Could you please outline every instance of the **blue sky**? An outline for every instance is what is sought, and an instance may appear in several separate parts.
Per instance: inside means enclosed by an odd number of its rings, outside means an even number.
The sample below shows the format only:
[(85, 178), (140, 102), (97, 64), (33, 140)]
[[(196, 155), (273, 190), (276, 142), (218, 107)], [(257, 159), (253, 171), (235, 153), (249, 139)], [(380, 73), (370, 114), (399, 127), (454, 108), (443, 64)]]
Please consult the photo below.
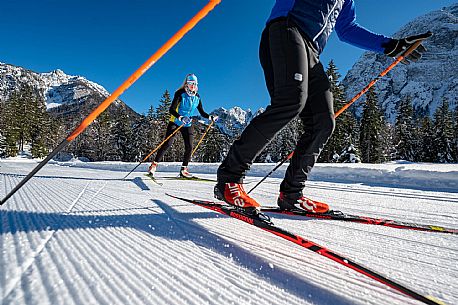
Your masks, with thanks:
[[(111, 93), (123, 82), (187, 21), (206, 4), (207, 0), (179, 0), (173, 1), (151, 0), (84, 0), (72, 1), (50, 0), (0, 0), (0, 62), (18, 65), (37, 72), (48, 72), (58, 68), (71, 75), (80, 75), (100, 84)], [(143, 113), (152, 105), (156, 107), (162, 94), (167, 89), (173, 92), (181, 83), (188, 72), (195, 73), (199, 78), (199, 87), (205, 109), (209, 111), (221, 106), (226, 108), (238, 106), (255, 110), (268, 105), (269, 100), (258, 58), (258, 46), (261, 32), (275, 0), (224, 0), (214, 10), (141, 78), (122, 95), (121, 99), (138, 112)], [(356, 0), (357, 17), (360, 24), (373, 31), (389, 36), (412, 19), (425, 13), (456, 3), (450, 0)], [(346, 73), (364, 51), (343, 43), (333, 35), (320, 59), (325, 65), (333, 58), (342, 75)]]

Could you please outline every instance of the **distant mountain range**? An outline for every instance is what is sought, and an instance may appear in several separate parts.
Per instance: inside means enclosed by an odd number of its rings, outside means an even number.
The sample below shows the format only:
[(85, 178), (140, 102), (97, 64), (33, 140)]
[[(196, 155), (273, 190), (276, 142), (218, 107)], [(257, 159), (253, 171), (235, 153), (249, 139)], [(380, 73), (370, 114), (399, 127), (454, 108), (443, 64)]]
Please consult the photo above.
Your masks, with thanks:
[[(14, 90), (18, 89), (22, 83), (28, 84), (35, 88), (44, 97), (48, 111), (55, 116), (70, 116), (78, 114), (80, 115), (83, 108), (87, 112), (95, 107), (107, 97), (109, 96), (109, 92), (100, 85), (81, 76), (73, 76), (65, 74), (62, 70), (57, 70), (47, 73), (38, 73), (21, 67), (3, 63), (0, 63), (0, 102), (6, 101)], [(244, 129), (251, 119), (264, 110), (261, 109), (253, 113), (250, 109), (244, 110), (239, 107), (234, 107), (227, 110), (223, 108), (215, 109), (212, 113), (217, 114), (221, 119), (216, 123), (222, 131), (229, 135), (233, 135)], [(140, 115), (128, 107), (125, 103), (118, 99), (114, 102), (114, 107), (125, 107), (129, 111), (131, 119), (140, 116)]]
[[(458, 4), (432, 12), (416, 19), (404, 26), (394, 37), (404, 37), (409, 35), (421, 33), (431, 30), (434, 34), (425, 44), (428, 50), (420, 62), (407, 66), (400, 64), (375, 85), (379, 101), (389, 120), (393, 121), (396, 116), (396, 105), (403, 99), (410, 96), (416, 110), (432, 115), (444, 97), (448, 100), (452, 108), (457, 107), (458, 89), (458, 67), (457, 63), (458, 53)], [(24, 68), (0, 62), (0, 102), (6, 101), (12, 92), (18, 88), (21, 83), (27, 83), (37, 89), (44, 97), (49, 111), (55, 115), (68, 116), (81, 112), (81, 108), (92, 109), (108, 96), (109, 92), (100, 85), (81, 76), (71, 76), (58, 69), (48, 73), (37, 73)], [(393, 60), (383, 55), (366, 52), (355, 64), (342, 81), (347, 90), (348, 100), (352, 97), (391, 63)], [(239, 107), (234, 107), (229, 109), (219, 108), (211, 111), (222, 119), (217, 122), (220, 129), (230, 136), (239, 132), (257, 115), (265, 109), (260, 109), (254, 112), (249, 109), (245, 110)], [(118, 99), (112, 107), (125, 107), (129, 111), (131, 119), (140, 115)], [(363, 103), (363, 99), (356, 104), (355, 113), (360, 115)]]

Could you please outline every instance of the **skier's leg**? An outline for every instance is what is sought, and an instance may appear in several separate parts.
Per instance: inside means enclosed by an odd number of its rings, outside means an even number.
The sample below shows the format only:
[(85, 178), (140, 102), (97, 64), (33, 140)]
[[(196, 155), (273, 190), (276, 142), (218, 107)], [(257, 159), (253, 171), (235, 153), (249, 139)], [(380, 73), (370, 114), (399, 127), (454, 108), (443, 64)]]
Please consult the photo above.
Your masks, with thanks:
[[(162, 159), (165, 153), (172, 145), (174, 141), (176, 134), (173, 136), (162, 145), (156, 154), (154, 161), (159, 163)], [(166, 133), (164, 137), (165, 138), (166, 138), (171, 135), (178, 126), (174, 123), (173, 122), (169, 122), (167, 126)]]
[[(268, 44), (265, 42), (266, 38), (264, 34), (261, 43), (261, 61), (265, 70), (267, 87), (271, 86), (273, 79), (273, 90), (269, 89), (271, 96), (271, 103), (267, 108), (265, 112), (253, 119), (243, 132), (239, 139), (234, 142), (226, 158), (218, 169), (218, 183), (232, 182), (241, 183), (246, 172), (256, 157), (280, 130), (299, 114), (303, 109), (307, 95), (308, 63), (306, 47), (302, 37), (295, 26), (288, 26), (286, 19), (274, 23), (269, 26)], [(270, 71), (269, 62), (264, 56), (270, 54), (272, 68)], [(269, 47), (269, 51), (262, 50)]]
[(304, 132), (298, 142), (292, 158), (285, 174), (285, 177), (280, 187), (281, 192), (289, 194), (297, 194), (301, 193), (309, 174), (325, 144), (333, 132), (335, 124), (333, 106), (333, 98), (330, 89), (330, 85), (321, 63), (318, 63), (310, 68), (309, 95), (306, 105), (300, 116), (304, 126)]
[(187, 178), (191, 178), (194, 176), (189, 172), (187, 167), (191, 157), (192, 151), (193, 131), (192, 126), (188, 127), (184, 127), (180, 130), (184, 141), (185, 149), (184, 155), (183, 158), (183, 162), (180, 171), (180, 177)]
[(193, 131), (193, 127), (191, 126), (189, 127), (184, 127), (180, 130), (184, 141), (185, 149), (182, 166), (187, 167), (191, 158), (192, 151)]

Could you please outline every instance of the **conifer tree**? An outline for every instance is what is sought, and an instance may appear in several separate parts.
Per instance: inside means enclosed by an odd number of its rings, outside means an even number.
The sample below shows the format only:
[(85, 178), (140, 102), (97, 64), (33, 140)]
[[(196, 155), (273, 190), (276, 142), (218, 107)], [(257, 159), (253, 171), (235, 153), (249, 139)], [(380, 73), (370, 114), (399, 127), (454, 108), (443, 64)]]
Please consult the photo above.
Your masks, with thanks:
[(0, 131), (0, 158), (5, 158), (7, 155), (7, 146), (6, 137), (4, 136), (3, 135), (2, 131)]
[(44, 98), (40, 93), (27, 84), (21, 84), (18, 90), (13, 92), (6, 103), (2, 113), (3, 120), (5, 128), (6, 148), (6, 156), (15, 156), (20, 151), (24, 151), (24, 144), (31, 144), (32, 154), (35, 157), (42, 157), (48, 154), (50, 126), (50, 119), (47, 113)]
[[(219, 162), (221, 157), (220, 154), (221, 145), (220, 141), (221, 135), (214, 124), (208, 131), (203, 140), (192, 157), (192, 161), (203, 162)], [(198, 126), (193, 130), (200, 129), (199, 136), (194, 137), (195, 140), (193, 146), (195, 148), (199, 140), (206, 130), (208, 126)]]
[(395, 159), (401, 159), (409, 161), (414, 161), (417, 153), (417, 138), (415, 133), (416, 129), (414, 118), (414, 112), (410, 98), (405, 98), (407, 99), (402, 100), (398, 106), (396, 119), (395, 126), (394, 142), (395, 148)]
[(16, 156), (19, 151), (23, 149), (24, 138), (26, 131), (24, 130), (26, 108), (26, 103), (23, 103), (21, 94), (20, 90), (13, 92), (10, 96), (6, 104), (5, 113), (6, 121), (8, 122), (8, 126), (6, 135), (7, 147), (7, 156)]
[(46, 110), (46, 105), (44, 97), (40, 93), (36, 93), (31, 95), (31, 96), (35, 97), (30, 100), (31, 105), (28, 119), (31, 126), (30, 136), (31, 146), (31, 152), (33, 157), (42, 158), (49, 154), (49, 148), (52, 142), (51, 137), (51, 119), (48, 114)]
[(356, 147), (352, 145), (349, 145), (351, 146), (345, 148), (336, 158), (338, 162), (347, 163), (359, 163), (361, 162), (360, 153)]
[(134, 157), (133, 161), (142, 161), (154, 148), (155, 139), (156, 135), (156, 127), (155, 129), (153, 121), (148, 112), (147, 116), (142, 115), (141, 117), (134, 122), (132, 129), (132, 148), (134, 152)]
[(377, 98), (373, 89), (370, 89), (366, 95), (367, 100), (363, 108), (363, 113), (361, 121), (360, 132), (359, 145), (361, 153), (362, 161), (366, 163), (380, 163), (386, 161), (386, 148), (383, 147), (383, 135), (386, 135), (385, 124), (385, 119), (383, 114), (377, 104)]
[(113, 156), (114, 152), (114, 148), (112, 144), (111, 125), (110, 117), (109, 112), (103, 112), (90, 126), (88, 137), (88, 144), (87, 150), (83, 152), (83, 156), (88, 157), (92, 161), (100, 161), (109, 160), (109, 156)]
[(437, 109), (434, 115), (434, 121), (433, 125), (434, 135), (433, 139), (435, 151), (436, 162), (445, 163), (450, 163), (455, 161), (454, 158), (455, 151), (454, 150), (454, 126), (453, 122), (452, 113), (449, 109), (449, 105), (448, 101), (444, 99), (442, 104)]
[(159, 104), (157, 108), (156, 109), (155, 115), (155, 119), (159, 122), (162, 129), (165, 130), (170, 118), (170, 107), (172, 102), (170, 94), (168, 90), (165, 90), (160, 100), (159, 99)]
[(7, 157), (7, 147), (6, 134), (7, 130), (6, 111), (6, 103), (1, 101), (0, 102), (0, 158), (4, 158)]
[(129, 118), (125, 108), (120, 106), (116, 111), (115, 118), (116, 116), (116, 121), (113, 123), (112, 128), (110, 133), (112, 142), (114, 147), (112, 152), (113, 156), (109, 159), (115, 160), (119, 160), (125, 162), (133, 161), (135, 157), (136, 153), (133, 149), (132, 141), (133, 139), (132, 128), (129, 122)]
[(435, 162), (435, 157), (436, 153), (434, 148), (433, 137), (433, 128), (431, 120), (429, 116), (425, 114), (425, 116), (419, 119), (419, 126), (418, 139), (420, 139), (419, 144), (419, 151), (418, 149), (416, 160), (422, 162)]
[(454, 123), (454, 150), (453, 148), (454, 154), (454, 158), (455, 162), (458, 162), (458, 104), (455, 108), (453, 119)]
[[(333, 134), (324, 147), (320, 155), (319, 160), (321, 162), (334, 162), (339, 160), (339, 158), (335, 159), (339, 153), (349, 150), (356, 152), (357, 142), (357, 133), (355, 133), (357, 123), (354, 114), (348, 109), (336, 118), (336, 125)], [(339, 82), (340, 75), (337, 68), (332, 60), (329, 63), (326, 73), (329, 79), (331, 86), (330, 90), (333, 95), (334, 105), (334, 114), (346, 104), (345, 96), (346, 96), (344, 87)]]

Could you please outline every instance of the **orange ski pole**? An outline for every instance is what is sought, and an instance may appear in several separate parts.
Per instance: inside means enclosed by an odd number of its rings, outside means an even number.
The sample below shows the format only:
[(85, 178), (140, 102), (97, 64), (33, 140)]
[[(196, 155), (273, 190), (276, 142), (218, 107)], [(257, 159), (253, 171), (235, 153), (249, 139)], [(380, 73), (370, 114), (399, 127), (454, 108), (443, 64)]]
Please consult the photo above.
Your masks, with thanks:
[(2, 205), (46, 164), (59, 152), (72, 141), (98, 117), (102, 112), (126, 90), (166, 53), (188, 32), (210, 12), (217, 5), (222, 1), (220, 0), (211, 0), (204, 7), (175, 34), (155, 53), (103, 102), (87, 116), (77, 128), (63, 141), (42, 161), (15, 187), (0, 201), (0, 205)]
[(181, 125), (177, 128), (167, 137), (150, 153), (135, 167), (122, 179), (125, 179), (136, 169), (144, 162), (156, 151), (166, 142), (178, 132), (184, 125), (185, 124)]
[(194, 155), (194, 154), (199, 146), (203, 140), (205, 136), (211, 127), (214, 122), (213, 119), (208, 126), (206, 130), (200, 139), (198, 143), (192, 152), (191, 156)]

